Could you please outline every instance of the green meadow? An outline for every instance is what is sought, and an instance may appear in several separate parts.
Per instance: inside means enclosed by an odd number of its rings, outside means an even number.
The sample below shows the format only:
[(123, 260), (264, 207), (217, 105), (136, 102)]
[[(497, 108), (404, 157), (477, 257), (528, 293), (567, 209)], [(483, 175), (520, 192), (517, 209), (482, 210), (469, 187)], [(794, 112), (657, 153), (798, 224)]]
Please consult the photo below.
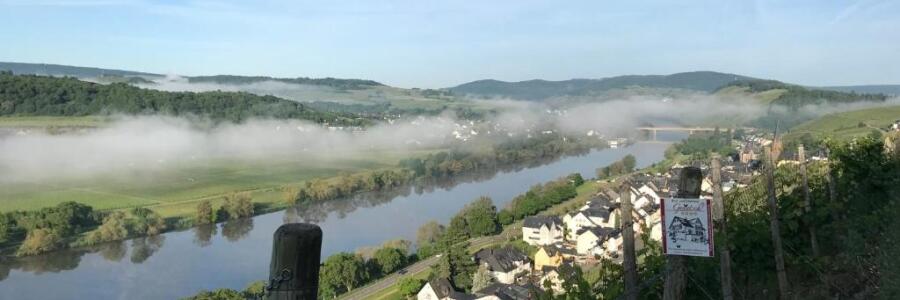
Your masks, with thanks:
[(799, 125), (793, 128), (786, 134), (785, 139), (788, 140), (798, 138), (808, 133), (816, 138), (829, 138), (841, 140), (846, 140), (870, 134), (873, 130), (885, 128), (900, 118), (900, 106), (891, 106), (887, 107), (881, 107), (852, 111), (826, 115)]
[(397, 162), (406, 157), (424, 154), (429, 151), (414, 152), (387, 152), (340, 155), (336, 158), (306, 156), (300, 157), (279, 157), (262, 160), (232, 160), (218, 159), (200, 162), (174, 164), (153, 170), (133, 171), (128, 170), (93, 176), (46, 180), (13, 181), (9, 180), (0, 181), (0, 211), (32, 210), (55, 205), (67, 201), (75, 201), (87, 204), (101, 210), (120, 209), (140, 206), (149, 207), (167, 217), (189, 216), (194, 212), (197, 202), (208, 199), (217, 204), (225, 194), (240, 191), (252, 192), (254, 202), (269, 206), (278, 205), (281, 200), (281, 187), (290, 184), (298, 184), (310, 179), (331, 177), (344, 172), (350, 173), (397, 167)]

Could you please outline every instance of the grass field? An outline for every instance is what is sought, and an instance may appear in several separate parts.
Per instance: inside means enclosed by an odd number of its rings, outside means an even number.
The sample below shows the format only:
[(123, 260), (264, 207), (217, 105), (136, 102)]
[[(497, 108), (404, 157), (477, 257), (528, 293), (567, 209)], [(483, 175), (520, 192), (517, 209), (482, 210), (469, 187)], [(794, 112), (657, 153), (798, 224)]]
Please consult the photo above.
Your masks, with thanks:
[(66, 201), (81, 202), (102, 210), (147, 206), (167, 217), (191, 215), (198, 201), (208, 199), (216, 203), (222, 196), (235, 191), (252, 191), (254, 202), (269, 204), (281, 201), (280, 187), (287, 184), (294, 184), (315, 178), (331, 177), (343, 172), (354, 172), (395, 167), (400, 159), (427, 153), (423, 151), (410, 153), (369, 153), (338, 159), (329, 159), (308, 157), (298, 158), (275, 158), (264, 161), (233, 161), (221, 160), (169, 167), (154, 171), (122, 172), (87, 178), (22, 181), (0, 181), (0, 211), (31, 210), (54, 205)]
[(806, 122), (791, 129), (785, 136), (785, 140), (795, 139), (807, 133), (811, 134), (814, 138), (823, 138), (827, 137), (840, 140), (848, 140), (853, 138), (867, 135), (876, 129), (884, 129), (895, 121), (900, 119), (900, 106), (890, 106), (839, 113), (826, 115), (817, 119)]

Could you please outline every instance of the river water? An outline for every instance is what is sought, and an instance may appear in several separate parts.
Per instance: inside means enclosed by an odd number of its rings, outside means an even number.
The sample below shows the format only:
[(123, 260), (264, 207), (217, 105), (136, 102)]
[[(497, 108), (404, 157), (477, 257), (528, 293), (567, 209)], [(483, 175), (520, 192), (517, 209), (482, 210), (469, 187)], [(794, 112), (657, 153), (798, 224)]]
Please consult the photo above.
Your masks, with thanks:
[(513, 197), (526, 191), (529, 187), (578, 171), (586, 178), (594, 177), (595, 170), (632, 153), (636, 158), (638, 167), (647, 166), (662, 159), (667, 143), (638, 143), (624, 148), (593, 151), (584, 155), (566, 157), (546, 164), (477, 177), (466, 182), (440, 185), (426, 189), (407, 189), (391, 195), (368, 195), (350, 199), (333, 201), (262, 215), (249, 219), (207, 227), (167, 233), (156, 237), (142, 238), (103, 245), (93, 250), (65, 251), (23, 259), (12, 259), (0, 262), (0, 299), (175, 299), (191, 295), (203, 289), (229, 288), (242, 289), (251, 281), (267, 279), (273, 233), (277, 227), (286, 222), (312, 222), (318, 224), (324, 231), (322, 258), (340, 251), (351, 252), (360, 247), (380, 245), (383, 241), (400, 238), (413, 241), (419, 226), (431, 220), (445, 223), (466, 204), (480, 196), (490, 196), (498, 208), (504, 207)]

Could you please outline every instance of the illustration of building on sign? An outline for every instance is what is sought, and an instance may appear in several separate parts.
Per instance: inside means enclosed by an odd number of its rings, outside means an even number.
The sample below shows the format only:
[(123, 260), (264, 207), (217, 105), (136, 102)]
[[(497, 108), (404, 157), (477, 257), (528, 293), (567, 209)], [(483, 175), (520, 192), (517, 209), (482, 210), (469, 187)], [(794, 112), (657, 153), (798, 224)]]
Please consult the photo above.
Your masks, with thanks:
[(680, 240), (708, 244), (707, 230), (703, 225), (699, 217), (688, 220), (688, 219), (675, 216), (669, 226), (667, 232), (668, 238), (674, 243)]

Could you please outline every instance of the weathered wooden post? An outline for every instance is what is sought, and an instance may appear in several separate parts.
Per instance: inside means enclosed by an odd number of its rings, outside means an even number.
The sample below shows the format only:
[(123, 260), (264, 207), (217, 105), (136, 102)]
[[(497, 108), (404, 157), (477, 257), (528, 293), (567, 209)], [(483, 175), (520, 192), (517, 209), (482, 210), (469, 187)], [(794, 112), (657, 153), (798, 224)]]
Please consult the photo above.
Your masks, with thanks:
[[(667, 258), (667, 271), (664, 288), (664, 300), (679, 300), (684, 298), (685, 289), (686, 267), (685, 265), (686, 257), (678, 255), (669, 255)], [(681, 170), (678, 185), (678, 191), (675, 197), (682, 198), (697, 198), (700, 196), (702, 181), (702, 173), (700, 169), (696, 167), (686, 167)]]
[[(804, 211), (807, 215), (811, 213), (812, 203), (809, 187), (805, 154), (805, 148), (801, 143), (798, 147), (798, 156), (802, 185), (804, 200)], [(812, 253), (814, 257), (819, 257), (819, 249), (817, 239), (817, 234), (815, 225), (810, 221), (807, 225), (809, 231)]]
[(621, 209), (620, 208), (621, 227), (623, 239), (623, 262), (624, 272), (625, 294), (625, 299), (634, 300), (638, 298), (637, 281), (637, 271), (634, 233), (632, 215), (633, 208), (632, 204), (630, 183), (627, 179), (622, 182), (620, 189)]
[(770, 228), (773, 244), (780, 299), (785, 300), (791, 299), (791, 292), (784, 265), (783, 250), (782, 242), (780, 234), (780, 218), (776, 195), (774, 174), (775, 164), (774, 152), (767, 148), (765, 172), (768, 198), (768, 202), (770, 217)]
[(717, 247), (720, 259), (720, 277), (722, 292), (722, 296), (724, 300), (733, 300), (731, 264), (730, 253), (728, 245), (728, 239), (726, 226), (725, 209), (721, 184), (721, 169), (720, 156), (717, 154), (713, 156), (711, 164), (711, 175), (713, 191), (713, 216), (716, 231), (719, 233), (719, 237), (722, 241), (722, 247)]
[(275, 231), (274, 236), (269, 278), (266, 299), (303, 300), (316, 300), (317, 298), (322, 238), (323, 234), (321, 229), (317, 225), (300, 223), (283, 224)]

